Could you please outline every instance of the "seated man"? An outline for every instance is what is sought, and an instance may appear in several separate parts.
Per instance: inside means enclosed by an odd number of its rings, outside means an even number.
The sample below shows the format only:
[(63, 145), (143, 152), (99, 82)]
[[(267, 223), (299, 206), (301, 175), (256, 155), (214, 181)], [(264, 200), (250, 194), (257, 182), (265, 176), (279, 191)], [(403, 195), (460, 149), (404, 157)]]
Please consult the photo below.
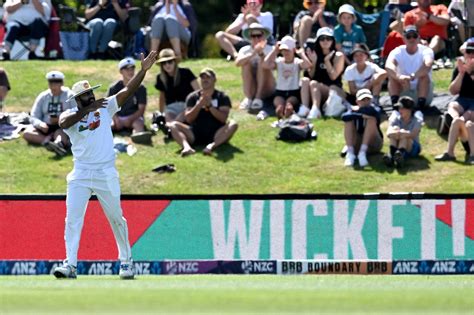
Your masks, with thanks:
[(14, 43), (17, 39), (23, 36), (28, 36), (30, 41), (29, 48), (29, 59), (36, 59), (37, 57), (35, 51), (39, 43), (40, 39), (46, 36), (48, 32), (48, 22), (50, 18), (51, 12), (50, 2), (47, 0), (6, 0), (4, 7), (7, 13), (6, 18), (6, 32), (4, 44), (3, 60), (10, 60), (10, 53)]
[(60, 156), (66, 155), (67, 151), (70, 147), (70, 143), (69, 138), (59, 126), (59, 115), (64, 111), (75, 106), (74, 102), (65, 102), (73, 94), (71, 90), (63, 86), (64, 74), (58, 71), (52, 71), (45, 74), (48, 81), (49, 88), (38, 95), (32, 108), (30, 122), (32, 126), (27, 129), (23, 135), (24, 139), (30, 144), (39, 144), (44, 146), (49, 150), (54, 152)]
[(357, 157), (360, 167), (368, 166), (367, 153), (377, 153), (382, 149), (383, 143), (383, 135), (379, 127), (380, 121), (380, 108), (372, 103), (373, 97), (369, 89), (364, 88), (357, 91), (356, 98), (357, 106), (352, 106), (350, 110), (342, 115), (342, 119), (345, 123), (344, 128), (344, 135), (347, 148), (347, 152), (344, 164), (346, 166), (353, 166)]
[(383, 157), (384, 163), (388, 166), (402, 167), (406, 159), (410, 157), (415, 157), (419, 155), (421, 151), (421, 146), (419, 140), (419, 134), (423, 123), (414, 116), (415, 104), (413, 100), (408, 96), (404, 96), (399, 99), (398, 103), (395, 104), (395, 108), (399, 111), (400, 115), (390, 117), (389, 122), (389, 126), (387, 132), (387, 136), (390, 141), (390, 152)]
[(303, 3), (305, 10), (300, 11), (296, 16), (293, 23), (294, 36), (298, 43), (300, 47), (303, 47), (309, 37), (315, 36), (318, 30), (323, 27), (329, 27), (333, 28), (336, 24), (336, 18), (332, 12), (324, 11), (326, 3), (326, 0), (304, 0)]
[(241, 71), (243, 90), (245, 97), (240, 106), (241, 109), (249, 109), (253, 111), (258, 111), (262, 109), (263, 105), (263, 99), (272, 95), (275, 88), (275, 80), (272, 71), (263, 67), (264, 59), (272, 50), (272, 46), (267, 44), (267, 39), (270, 34), (270, 31), (258, 23), (252, 23), (247, 29), (243, 31), (243, 36), (251, 42), (251, 46), (246, 46), (239, 50), (237, 58), (235, 62), (237, 66), (242, 67)]
[(431, 103), (433, 96), (432, 68), (434, 57), (432, 49), (426, 46), (419, 44), (419, 35), (415, 26), (407, 26), (404, 31), (404, 39), (405, 45), (400, 46), (391, 51), (387, 59), (385, 67), (387, 71), (389, 80), (388, 85), (389, 94), (392, 102), (392, 106), (397, 103), (401, 95), (407, 95), (417, 100), (417, 109), (422, 110)]
[(413, 25), (417, 27), (423, 44), (427, 45), (437, 54), (445, 48), (445, 42), (448, 38), (447, 30), (450, 23), (450, 19), (447, 8), (444, 4), (436, 5), (431, 5), (431, 0), (417, 0), (418, 7), (405, 13), (404, 18), (404, 26)]
[(2, 68), (0, 68), (0, 112), (4, 111), (5, 101), (6, 95), (7, 97), (8, 92), (11, 88), (10, 85), (6, 71)]
[(216, 38), (221, 48), (228, 53), (229, 59), (236, 59), (238, 54), (237, 50), (250, 44), (249, 40), (237, 35), (242, 31), (246, 30), (252, 23), (258, 23), (270, 31), (271, 35), (273, 32), (273, 14), (270, 12), (260, 12), (263, 5), (263, 0), (247, 0), (246, 4), (242, 9), (242, 13), (240, 13), (231, 25), (224, 31), (220, 31), (216, 33)]
[(211, 68), (206, 68), (201, 71), (199, 75), (202, 89), (192, 93), (186, 98), (185, 123), (174, 121), (170, 125), (172, 135), (176, 142), (182, 147), (181, 156), (185, 156), (196, 153), (190, 145), (206, 145), (202, 152), (206, 155), (211, 155), (214, 149), (220, 145), (229, 141), (238, 128), (237, 122), (227, 120), (231, 107), (231, 102), (228, 96), (224, 93), (215, 89), (216, 79), (215, 73)]
[[(120, 131), (126, 129), (132, 129), (132, 141), (139, 143), (148, 143), (151, 138), (151, 134), (147, 133), (143, 133), (145, 130), (144, 119), (144, 115), (147, 103), (147, 89), (141, 84), (137, 90), (131, 98), (127, 99), (118, 112), (113, 116), (112, 129), (114, 131)], [(118, 66), (122, 79), (115, 82), (109, 88), (107, 96), (115, 95), (117, 93), (125, 87), (135, 74), (135, 59), (128, 57), (119, 62)]]
[(448, 138), (448, 147), (446, 152), (434, 158), (438, 161), (456, 161), (454, 151), (457, 140), (460, 139), (462, 144), (466, 151), (466, 164), (474, 165), (474, 82), (473, 76), (474, 74), (474, 39), (470, 39), (461, 46), (460, 50), (464, 55), (457, 60), (457, 67), (453, 70), (452, 81), (449, 87), (450, 94), (459, 95), (455, 102), (451, 102), (448, 106), (448, 114), (453, 118), (450, 128)]

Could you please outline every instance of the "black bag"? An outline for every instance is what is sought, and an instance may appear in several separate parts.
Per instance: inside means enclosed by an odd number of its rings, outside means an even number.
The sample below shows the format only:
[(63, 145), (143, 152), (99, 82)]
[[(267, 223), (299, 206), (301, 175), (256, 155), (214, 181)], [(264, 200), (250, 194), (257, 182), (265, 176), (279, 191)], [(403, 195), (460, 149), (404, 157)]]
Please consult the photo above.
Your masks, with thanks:
[(302, 120), (296, 121), (289, 120), (285, 121), (280, 124), (280, 130), (276, 137), (277, 140), (298, 142), (308, 140), (312, 140), (317, 138), (317, 133), (313, 129), (313, 125), (306, 120)]
[(449, 134), (449, 130), (453, 119), (451, 115), (447, 112), (445, 112), (445, 113), (439, 116), (437, 130), (438, 135), (440, 135), (440, 136)]

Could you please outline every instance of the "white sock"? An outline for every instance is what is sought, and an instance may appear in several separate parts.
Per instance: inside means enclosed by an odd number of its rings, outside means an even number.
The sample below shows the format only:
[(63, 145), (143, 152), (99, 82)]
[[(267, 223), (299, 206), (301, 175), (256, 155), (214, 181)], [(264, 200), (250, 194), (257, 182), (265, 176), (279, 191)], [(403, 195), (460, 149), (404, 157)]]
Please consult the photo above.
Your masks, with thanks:
[(347, 146), (347, 153), (350, 154), (354, 154), (354, 147), (352, 146)]
[(360, 153), (364, 153), (364, 154), (366, 153), (368, 149), (368, 145), (364, 144), (362, 144), (360, 149)]

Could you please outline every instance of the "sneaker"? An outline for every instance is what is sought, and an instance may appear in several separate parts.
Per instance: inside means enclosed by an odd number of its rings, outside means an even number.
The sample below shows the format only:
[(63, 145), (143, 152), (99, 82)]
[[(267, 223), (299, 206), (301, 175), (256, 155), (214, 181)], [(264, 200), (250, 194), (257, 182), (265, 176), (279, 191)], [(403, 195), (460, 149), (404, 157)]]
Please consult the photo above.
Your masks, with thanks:
[(424, 117), (423, 113), (419, 110), (418, 110), (414, 113), (414, 117), (417, 118), (418, 121), (422, 123), (424, 122)]
[(7, 61), (11, 60), (10, 59), (10, 53), (9, 53), (5, 51), (2, 53), (2, 60)]
[(354, 165), (356, 157), (355, 154), (351, 153), (347, 153), (345, 158), (344, 165), (344, 166), (349, 167)]
[(243, 110), (249, 109), (250, 105), (252, 102), (253, 101), (248, 98), (244, 98), (240, 103), (240, 107), (238, 108), (243, 109), (245, 109)]
[(55, 152), (58, 156), (63, 156), (67, 155), (67, 152), (62, 145), (60, 145), (57, 143), (49, 141), (44, 144), (45, 148), (49, 151)]
[(474, 165), (474, 156), (469, 156), (466, 160), (466, 164), (470, 165)]
[(453, 68), (453, 64), (451, 60), (449, 59), (447, 59), (444, 63), (444, 68), (449, 68), (447, 69), (452, 68)]
[(443, 152), (445, 153), (435, 156), (434, 160), (435, 159), (437, 161), (442, 161), (440, 162), (447, 161), (454, 161), (456, 160), (455, 156), (452, 156), (447, 153), (447, 152)]
[(66, 263), (62, 264), (64, 265), (55, 268), (53, 273), (55, 277), (59, 279), (61, 278), (65, 278), (76, 279), (77, 277), (77, 271), (76, 267), (73, 266)]
[(307, 116), (310, 111), (310, 110), (307, 106), (303, 105), (301, 105), (298, 111), (297, 115), (304, 118), (305, 117)]
[(251, 102), (250, 107), (250, 109), (253, 110), (259, 110), (263, 108), (263, 101), (260, 99), (255, 99)]
[(359, 164), (360, 167), (364, 167), (369, 165), (366, 154), (365, 152), (360, 152), (357, 157)]
[(400, 150), (398, 150), (394, 153), (393, 160), (395, 167), (399, 168), (403, 167), (404, 162), (405, 162), (403, 154)]
[(134, 279), (133, 263), (131, 262), (122, 262), (120, 266), (120, 269), (119, 274), (120, 278), (126, 280), (130, 279)]
[(262, 110), (257, 114), (256, 118), (258, 121), (262, 121), (266, 119), (269, 115), (266, 111)]
[(308, 115), (307, 116), (308, 119), (316, 119), (321, 117), (321, 112), (317, 106), (313, 106), (310, 111)]
[(384, 163), (387, 167), (392, 167), (394, 166), (394, 162), (392, 157), (388, 154), (385, 154), (382, 159)]
[(344, 158), (346, 156), (348, 148), (347, 145), (344, 145), (344, 146), (340, 152), (340, 157)]

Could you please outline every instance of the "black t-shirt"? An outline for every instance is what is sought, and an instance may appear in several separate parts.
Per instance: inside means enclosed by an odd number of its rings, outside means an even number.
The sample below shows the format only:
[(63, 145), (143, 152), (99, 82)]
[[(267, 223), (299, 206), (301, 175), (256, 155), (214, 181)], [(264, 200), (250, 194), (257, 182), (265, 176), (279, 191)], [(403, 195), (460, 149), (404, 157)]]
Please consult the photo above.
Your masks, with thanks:
[(190, 69), (186, 68), (178, 68), (179, 82), (178, 86), (174, 86), (174, 78), (169, 76), (166, 73), (167, 79), (167, 84), (165, 85), (160, 78), (160, 76), (158, 73), (156, 80), (155, 88), (165, 93), (165, 104), (171, 104), (177, 102), (185, 102), (187, 96), (194, 90), (190, 83), (197, 79), (196, 77)]
[[(127, 116), (131, 115), (139, 110), (138, 105), (141, 104), (147, 104), (147, 93), (146, 88), (142, 85), (140, 85), (136, 92), (129, 98), (127, 100), (121, 107), (119, 112), (117, 112), (118, 116)], [(121, 79), (110, 86), (108, 92), (108, 96), (114, 95), (124, 88), (124, 84)]]
[[(462, 81), (461, 88), (459, 93), (459, 97), (469, 98), (474, 99), (474, 82), (470, 74), (466, 73), (465, 73)], [(452, 79), (453, 82), (459, 73), (459, 72), (457, 68), (456, 67), (453, 72)]]
[[(96, 15), (91, 18), (91, 20), (97, 18), (99, 18), (105, 21), (106, 19), (111, 18), (120, 21), (119, 17), (114, 9), (114, 8), (110, 0), (109, 0), (105, 6), (105, 8), (100, 10), (99, 11)], [(86, 5), (87, 8), (96, 7), (99, 1), (97, 0), (87, 0)], [(118, 0), (120, 7), (124, 9), (129, 7), (130, 6), (129, 1), (130, 0)]]
[[(210, 133), (214, 134), (219, 128), (225, 125), (214, 117), (211, 112), (202, 108), (196, 119), (191, 125), (195, 133), (203, 132)], [(231, 102), (229, 97), (224, 93), (220, 91), (215, 90), (212, 96), (212, 106), (218, 108), (228, 106), (226, 107), (231, 107)], [(199, 99), (201, 95), (201, 89), (192, 93), (187, 97), (186, 102), (186, 107), (194, 107)]]

